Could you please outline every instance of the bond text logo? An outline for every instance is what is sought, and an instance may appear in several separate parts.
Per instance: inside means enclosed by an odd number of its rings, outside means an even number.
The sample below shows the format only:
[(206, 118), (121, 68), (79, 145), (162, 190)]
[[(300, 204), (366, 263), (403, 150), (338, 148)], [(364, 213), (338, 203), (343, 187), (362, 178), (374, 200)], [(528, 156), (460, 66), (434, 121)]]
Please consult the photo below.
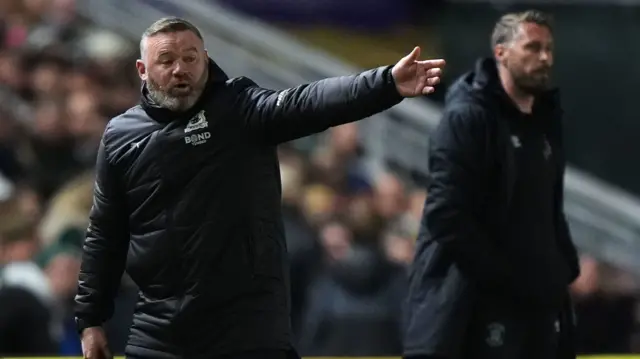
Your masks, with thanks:
[(184, 130), (185, 135), (184, 139), (186, 144), (190, 144), (193, 146), (201, 145), (207, 142), (207, 140), (211, 138), (211, 133), (208, 131), (202, 131), (208, 128), (208, 122), (206, 119), (204, 109), (195, 116), (189, 121)]

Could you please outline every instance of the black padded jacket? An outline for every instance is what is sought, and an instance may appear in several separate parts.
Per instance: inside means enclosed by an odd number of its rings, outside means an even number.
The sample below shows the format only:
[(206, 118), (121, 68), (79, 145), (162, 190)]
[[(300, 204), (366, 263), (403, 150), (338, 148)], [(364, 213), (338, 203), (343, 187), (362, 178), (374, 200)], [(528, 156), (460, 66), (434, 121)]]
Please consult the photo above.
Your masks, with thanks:
[(210, 357), (254, 349), (293, 349), (290, 319), (289, 279), (286, 249), (281, 212), (281, 183), (276, 148), (278, 144), (323, 131), (331, 127), (365, 118), (391, 107), (402, 100), (396, 89), (390, 67), (382, 67), (351, 76), (328, 79), (280, 91), (264, 89), (245, 77), (229, 79), (215, 63), (209, 60), (210, 77), (205, 91), (193, 108), (181, 114), (153, 105), (143, 84), (141, 104), (108, 122), (99, 149), (93, 207), (87, 232), (76, 300), (76, 319), (79, 329), (103, 324), (112, 314), (114, 298), (124, 269), (140, 288), (126, 353), (132, 357), (175, 358)]

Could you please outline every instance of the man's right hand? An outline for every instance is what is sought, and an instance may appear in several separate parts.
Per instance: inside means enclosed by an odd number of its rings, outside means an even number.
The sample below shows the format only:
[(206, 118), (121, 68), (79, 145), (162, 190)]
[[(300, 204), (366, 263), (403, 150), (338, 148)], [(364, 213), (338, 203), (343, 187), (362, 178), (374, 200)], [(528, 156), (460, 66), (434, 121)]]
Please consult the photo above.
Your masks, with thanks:
[(81, 340), (83, 356), (84, 359), (112, 359), (113, 357), (109, 350), (105, 333), (102, 327), (90, 327), (83, 330), (81, 336)]

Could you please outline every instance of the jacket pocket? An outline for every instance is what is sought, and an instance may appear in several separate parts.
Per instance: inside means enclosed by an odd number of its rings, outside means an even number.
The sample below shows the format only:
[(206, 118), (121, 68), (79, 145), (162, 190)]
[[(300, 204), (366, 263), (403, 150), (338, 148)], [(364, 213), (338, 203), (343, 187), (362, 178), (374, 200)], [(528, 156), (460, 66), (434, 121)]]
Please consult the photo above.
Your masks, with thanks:
[(260, 222), (252, 228), (251, 234), (248, 237), (247, 253), (251, 272), (253, 276), (269, 277), (274, 278), (282, 278), (284, 267), (283, 259), (284, 255), (283, 250), (279, 244), (277, 231), (275, 226), (264, 222)]

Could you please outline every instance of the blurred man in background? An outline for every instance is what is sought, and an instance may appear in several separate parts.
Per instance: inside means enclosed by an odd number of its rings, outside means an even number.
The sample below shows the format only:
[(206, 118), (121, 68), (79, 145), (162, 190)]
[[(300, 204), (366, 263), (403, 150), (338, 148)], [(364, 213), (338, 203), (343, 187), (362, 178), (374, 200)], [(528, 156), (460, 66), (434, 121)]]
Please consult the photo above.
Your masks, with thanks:
[(448, 92), (443, 119), (431, 139), (429, 162), (432, 177), (415, 260), (412, 266), (404, 356), (425, 358), (530, 359), (568, 358), (576, 357), (570, 338), (573, 327), (567, 287), (579, 274), (576, 251), (572, 243), (563, 211), (563, 179), (565, 162), (562, 145), (562, 115), (557, 90), (550, 87), (550, 73), (553, 63), (553, 35), (549, 16), (536, 11), (506, 14), (496, 24), (492, 37), (493, 58), (478, 60), (475, 70), (462, 76)]
[(337, 353), (346, 356), (388, 356), (395, 355), (401, 351), (401, 300), (406, 288), (405, 273), (402, 267), (385, 258), (382, 253), (369, 246), (355, 242), (353, 235), (343, 221), (334, 219), (321, 228), (320, 239), (323, 251), (322, 272), (311, 281), (304, 320), (305, 326), (299, 347), (304, 356), (325, 357)]
[(576, 331), (576, 347), (578, 355), (596, 355), (602, 353), (628, 354), (633, 353), (632, 347), (638, 307), (637, 303), (638, 283), (634, 277), (613, 268), (589, 255), (583, 254), (580, 259), (581, 267), (581, 274), (571, 286), (578, 321)]
[(53, 314), (54, 294), (45, 274), (32, 259), (38, 251), (39, 246), (34, 223), (20, 216), (20, 212), (11, 206), (9, 210), (15, 212), (10, 217), (5, 215), (0, 222), (0, 356), (25, 355), (49, 355), (57, 352), (57, 344), (55, 336), (56, 325)]
[(394, 106), (404, 98), (433, 93), (445, 61), (439, 60), (419, 61), (419, 47), (394, 66), (382, 67), (353, 76), (329, 79), (281, 91), (265, 90), (246, 78), (231, 79), (208, 57), (200, 31), (187, 21), (175, 18), (157, 20), (143, 35), (141, 41), (141, 58), (136, 65), (143, 83), (142, 103), (110, 122), (105, 130), (98, 153), (95, 192), (80, 274), (76, 314), (85, 357), (90, 359), (110, 357), (102, 325), (112, 314), (114, 297), (126, 264), (127, 272), (141, 290), (126, 354), (130, 358), (283, 358), (295, 355), (290, 324), (289, 282), (281, 210), (281, 187), (276, 150), (278, 144), (323, 131), (331, 127), (359, 120)]

